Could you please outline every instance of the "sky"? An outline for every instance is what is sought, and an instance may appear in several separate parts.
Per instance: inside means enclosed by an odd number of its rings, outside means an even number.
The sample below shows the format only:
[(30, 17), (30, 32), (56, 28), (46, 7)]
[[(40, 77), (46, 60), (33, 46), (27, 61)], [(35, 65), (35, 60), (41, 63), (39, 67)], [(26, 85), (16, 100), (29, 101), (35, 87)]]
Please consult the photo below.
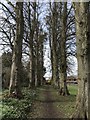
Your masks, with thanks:
[(47, 42), (46, 46), (45, 44), (44, 46), (45, 50), (44, 59), (44, 66), (46, 69), (46, 74), (43, 76), (47, 79), (48, 79), (52, 77), (51, 66), (50, 53), (50, 49), (48, 41)]
[[(51, 66), (50, 53), (50, 48), (48, 43), (45, 47), (46, 47), (46, 49), (44, 57), (44, 65), (46, 68), (46, 74), (43, 76), (47, 79), (48, 79), (52, 77)], [(77, 58), (72, 56), (71, 55), (71, 59), (73, 62), (74, 63), (71, 67), (72, 72), (71, 72), (68, 74), (66, 75), (71, 76), (69, 75), (77, 76), (77, 71), (78, 73), (77, 68)]]

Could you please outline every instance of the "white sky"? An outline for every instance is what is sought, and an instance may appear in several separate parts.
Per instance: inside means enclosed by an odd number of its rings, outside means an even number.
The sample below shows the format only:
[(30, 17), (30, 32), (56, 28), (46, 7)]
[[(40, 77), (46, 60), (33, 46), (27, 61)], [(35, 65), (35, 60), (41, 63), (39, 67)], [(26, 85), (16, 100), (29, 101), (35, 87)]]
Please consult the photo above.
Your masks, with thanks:
[(44, 46), (45, 50), (44, 57), (44, 66), (46, 69), (46, 74), (44, 76), (46, 79), (51, 78), (52, 75), (51, 70), (51, 66), (50, 53), (50, 49), (48, 41), (47, 41), (45, 45)]

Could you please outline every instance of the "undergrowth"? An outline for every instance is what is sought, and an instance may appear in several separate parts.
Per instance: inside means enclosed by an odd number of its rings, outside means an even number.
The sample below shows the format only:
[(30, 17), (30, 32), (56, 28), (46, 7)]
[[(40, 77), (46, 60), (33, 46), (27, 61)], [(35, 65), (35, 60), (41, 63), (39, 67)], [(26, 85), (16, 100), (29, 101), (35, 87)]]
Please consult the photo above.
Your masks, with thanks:
[(35, 92), (35, 90), (32, 90), (27, 88), (23, 88), (22, 93), (23, 95), (23, 99), (19, 99), (11, 98), (9, 97), (8, 99), (7, 94), (8, 91), (4, 91), (3, 94), (4, 96), (2, 100), (2, 103), (0, 107), (3, 107), (1, 108), (2, 110), (2, 120), (11, 119), (22, 119), (20, 120), (24, 119), (27, 120), (28, 119), (28, 115), (30, 111), (31, 113), (31, 109), (32, 107), (33, 101), (36, 95)]

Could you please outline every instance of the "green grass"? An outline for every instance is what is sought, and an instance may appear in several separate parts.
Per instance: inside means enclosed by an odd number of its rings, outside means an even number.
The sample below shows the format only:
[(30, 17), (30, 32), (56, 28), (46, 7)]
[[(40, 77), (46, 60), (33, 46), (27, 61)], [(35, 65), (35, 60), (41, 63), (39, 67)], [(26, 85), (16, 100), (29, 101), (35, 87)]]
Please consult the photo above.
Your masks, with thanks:
[[(27, 88), (23, 88), (22, 92), (23, 94), (23, 99), (18, 99), (5, 97), (1, 100), (3, 100), (2, 104), (0, 104), (0, 110), (2, 110), (2, 114), (1, 112), (2, 116), (2, 120), (11, 119), (11, 118), (16, 119), (16, 118), (21, 119), (25, 118), (27, 120), (28, 116), (28, 114), (31, 110), (33, 101), (36, 94), (35, 95), (35, 90), (32, 90)], [(3, 96), (6, 96), (8, 92), (8, 90), (4, 91), (3, 92)]]
[[(57, 109), (61, 111), (61, 112), (65, 114), (64, 118), (68, 118), (72, 115), (75, 110), (76, 98), (78, 87), (77, 85), (71, 84), (72, 85), (68, 85), (68, 87), (70, 94), (69, 96), (61, 96), (59, 95), (57, 99), (60, 101), (56, 103), (55, 106), (57, 106)], [(53, 92), (53, 94), (56, 98), (57, 95), (56, 94), (55, 96), (56, 92)]]
[(72, 85), (68, 85), (68, 88), (71, 95), (77, 95), (77, 93), (78, 85), (76, 84), (70, 84)]

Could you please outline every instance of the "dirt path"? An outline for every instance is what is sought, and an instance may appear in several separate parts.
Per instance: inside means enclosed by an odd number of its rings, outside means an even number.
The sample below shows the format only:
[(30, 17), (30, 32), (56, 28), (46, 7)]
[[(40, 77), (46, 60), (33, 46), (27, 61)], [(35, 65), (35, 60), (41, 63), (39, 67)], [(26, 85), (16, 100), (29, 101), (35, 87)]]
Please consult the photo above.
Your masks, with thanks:
[[(52, 87), (50, 86), (46, 86), (46, 87), (39, 90), (39, 95), (35, 102), (34, 101), (33, 109), (30, 115), (32, 119), (33, 118), (63, 118), (64, 114), (60, 112), (61, 111), (56, 108), (59, 106), (56, 106), (56, 103), (60, 101), (57, 101), (57, 100), (53, 95)], [(58, 95), (57, 93), (57, 97), (58, 99)]]

